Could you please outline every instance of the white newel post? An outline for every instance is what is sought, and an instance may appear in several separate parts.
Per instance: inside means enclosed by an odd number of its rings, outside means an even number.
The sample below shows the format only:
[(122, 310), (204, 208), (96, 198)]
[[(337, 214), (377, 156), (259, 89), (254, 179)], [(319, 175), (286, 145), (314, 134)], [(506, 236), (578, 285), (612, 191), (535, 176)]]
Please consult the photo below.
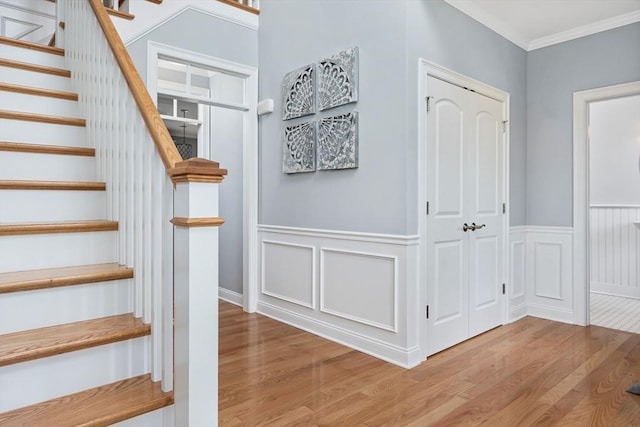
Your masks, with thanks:
[(218, 386), (218, 228), (224, 221), (218, 217), (218, 187), (227, 171), (219, 168), (219, 163), (203, 159), (192, 159), (177, 163), (169, 173), (176, 187), (174, 205), (174, 264), (174, 349), (175, 377), (174, 390), (176, 426), (203, 427), (217, 426)]

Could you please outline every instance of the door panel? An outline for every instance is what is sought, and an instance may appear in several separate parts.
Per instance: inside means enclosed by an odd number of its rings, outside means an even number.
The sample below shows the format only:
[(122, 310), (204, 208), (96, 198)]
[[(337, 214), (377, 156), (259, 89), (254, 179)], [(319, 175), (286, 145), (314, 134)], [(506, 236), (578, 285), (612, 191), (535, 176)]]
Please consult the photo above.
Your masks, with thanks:
[[(431, 355), (502, 323), (503, 225), (502, 202), (504, 198), (504, 172), (502, 118), (502, 103), (435, 78), (428, 77), (429, 95), (433, 97), (433, 107), (427, 116), (427, 199), (434, 206), (427, 219), (427, 295), (430, 312), (428, 323), (427, 353)], [(481, 229), (463, 231), (463, 223), (484, 225)]]
[(436, 181), (435, 210), (434, 214), (439, 216), (448, 215), (462, 216), (463, 204), (463, 181), (464, 177), (463, 156), (464, 152), (463, 139), (463, 132), (464, 116), (461, 107), (449, 99), (444, 99), (436, 103), (434, 112), (435, 118), (435, 134), (436, 166), (435, 175)]

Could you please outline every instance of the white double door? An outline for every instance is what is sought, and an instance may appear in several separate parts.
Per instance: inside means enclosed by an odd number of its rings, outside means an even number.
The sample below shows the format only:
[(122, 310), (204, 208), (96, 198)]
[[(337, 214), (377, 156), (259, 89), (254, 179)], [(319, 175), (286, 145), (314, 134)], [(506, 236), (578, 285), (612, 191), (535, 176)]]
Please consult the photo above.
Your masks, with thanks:
[(427, 323), (427, 346), (428, 356), (502, 324), (503, 315), (504, 239), (504, 221), (503, 206), (505, 186), (503, 104), (496, 100), (429, 76), (428, 87), (430, 97), (430, 110), (427, 114), (427, 198), (429, 205), (427, 220), (427, 300), (429, 313)]

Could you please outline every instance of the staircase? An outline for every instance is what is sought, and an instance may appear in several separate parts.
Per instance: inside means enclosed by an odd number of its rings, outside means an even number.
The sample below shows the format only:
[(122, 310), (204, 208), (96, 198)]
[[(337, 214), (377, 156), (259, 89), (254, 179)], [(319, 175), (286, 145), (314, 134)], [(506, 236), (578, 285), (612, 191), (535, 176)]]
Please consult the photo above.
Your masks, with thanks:
[[(151, 382), (150, 341), (151, 327), (134, 316), (132, 280), (135, 271), (117, 263), (118, 222), (106, 220), (106, 183), (96, 182), (95, 149), (86, 146), (83, 115), (78, 106), (78, 96), (72, 92), (69, 71), (64, 69), (64, 50), (0, 37), (0, 426), (106, 426), (172, 405), (174, 395), (162, 392), (159, 383)], [(153, 425), (133, 420), (128, 425)]]

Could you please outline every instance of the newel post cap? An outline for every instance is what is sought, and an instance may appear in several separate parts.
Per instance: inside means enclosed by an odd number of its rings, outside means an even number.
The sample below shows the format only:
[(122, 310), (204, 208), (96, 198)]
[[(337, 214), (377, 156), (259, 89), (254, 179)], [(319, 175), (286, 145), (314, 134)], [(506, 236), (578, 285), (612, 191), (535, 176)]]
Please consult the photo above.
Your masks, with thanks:
[(217, 183), (222, 182), (223, 176), (227, 174), (227, 170), (219, 167), (219, 163), (217, 162), (201, 158), (193, 158), (181, 161), (176, 163), (174, 167), (168, 170), (168, 173), (174, 184), (182, 182), (208, 182)]

